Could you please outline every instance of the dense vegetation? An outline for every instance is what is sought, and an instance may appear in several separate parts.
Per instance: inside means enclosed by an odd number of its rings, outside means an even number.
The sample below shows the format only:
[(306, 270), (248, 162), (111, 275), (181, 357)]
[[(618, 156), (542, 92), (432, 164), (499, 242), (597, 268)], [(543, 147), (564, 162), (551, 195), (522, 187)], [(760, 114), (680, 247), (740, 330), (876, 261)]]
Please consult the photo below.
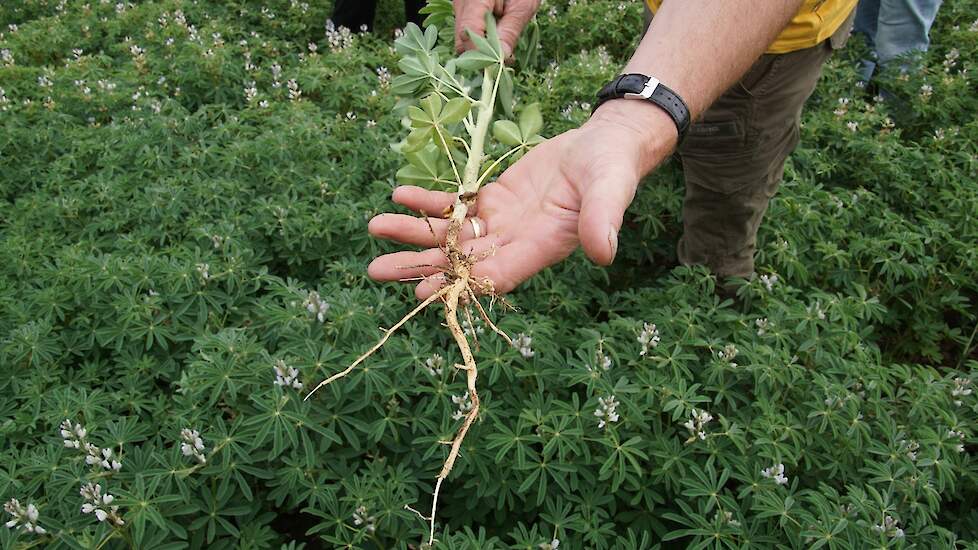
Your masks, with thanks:
[[(424, 511), (464, 406), (465, 381), (450, 366), (460, 360), (434, 312), (417, 318), (361, 369), (303, 403), (306, 390), (355, 359), (416, 303), (410, 288), (370, 282), (365, 263), (394, 246), (367, 237), (366, 220), (387, 209), (402, 157), (389, 147), (406, 135), (390, 80), (399, 72), (392, 40), (398, 15), (384, 14), (374, 35), (327, 28), (328, 3), (281, 0), (186, 1), (14, 0), (0, 5), (0, 500), (6, 504), (0, 538), (3, 548), (418, 548), (428, 527), (409, 507)], [(858, 38), (829, 62), (804, 118), (803, 137), (760, 233), (757, 277), (741, 282), (737, 300), (723, 300), (706, 270), (677, 267), (674, 248), (680, 230), (681, 174), (673, 161), (649, 177), (628, 213), (616, 265), (599, 269), (579, 255), (539, 275), (510, 296), (519, 312), (494, 311), (495, 321), (521, 344), (511, 348), (476, 321), (482, 411), (439, 498), (439, 548), (592, 548), (706, 547), (949, 548), (978, 542), (978, 399), (971, 389), (978, 374), (978, 99), (973, 78), (978, 66), (978, 2), (945, 2), (921, 69), (884, 75), (867, 90), (856, 87), (853, 66), (865, 49)], [(538, 49), (518, 51), (514, 92), (518, 104), (539, 103), (549, 137), (584, 121), (595, 89), (619, 69), (641, 30), (641, 3), (596, 0), (546, 1), (537, 19)]]

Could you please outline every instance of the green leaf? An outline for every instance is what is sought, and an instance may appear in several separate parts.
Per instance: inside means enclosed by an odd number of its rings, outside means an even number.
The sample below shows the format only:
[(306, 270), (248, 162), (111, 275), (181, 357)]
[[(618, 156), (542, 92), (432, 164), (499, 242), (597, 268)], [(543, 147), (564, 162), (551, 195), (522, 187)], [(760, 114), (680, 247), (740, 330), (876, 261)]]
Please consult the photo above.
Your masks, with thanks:
[(418, 128), (411, 132), (405, 140), (403, 145), (401, 151), (405, 153), (413, 152), (419, 150), (429, 143), (430, 143), (433, 132), (433, 126), (426, 126), (424, 127)]
[(466, 71), (477, 71), (494, 64), (499, 61), (490, 55), (477, 50), (469, 50), (456, 59), (455, 65), (459, 69)]
[(499, 38), (495, 18), (492, 12), (487, 10), (485, 14), (486, 32), (486, 39), (492, 49), (497, 55), (499, 60), (503, 60), (503, 50), (501, 42)]
[(398, 184), (417, 185), (421, 185), (434, 183), (435, 177), (418, 167), (413, 165), (409, 165), (399, 169), (395, 176)]
[(535, 135), (539, 133), (543, 126), (543, 120), (540, 111), (539, 103), (532, 103), (524, 108), (520, 113), (519, 128), (522, 136), (526, 137)]
[(426, 75), (428, 72), (419, 59), (415, 57), (406, 57), (398, 61), (398, 66), (406, 75), (413, 76)]
[(423, 98), (420, 102), (421, 108), (430, 116), (430, 120), (434, 121), (438, 119), (442, 109), (443, 103), (441, 98), (438, 94), (432, 93)]
[(469, 31), (470, 38), (475, 45), (477, 50), (491, 57), (494, 63), (499, 63), (502, 61), (501, 52), (496, 51), (492, 44), (485, 38), (471, 31)]
[(512, 69), (506, 68), (498, 74), (500, 79), (499, 86), (498, 99), (507, 117), (513, 117), (513, 92), (514, 86), (512, 73)]
[(408, 95), (412, 94), (427, 80), (427, 76), (414, 76), (402, 74), (394, 77), (391, 82), (391, 92), (395, 95)]
[(426, 147), (416, 152), (405, 153), (405, 156), (410, 164), (419, 168), (433, 176), (439, 173), (438, 161), (440, 156), (438, 149), (432, 147)]
[(424, 34), (424, 42), (428, 50), (433, 49), (437, 41), (438, 33), (437, 29), (434, 25), (430, 25), (425, 29)]
[(395, 48), (400, 55), (407, 56), (428, 51), (432, 48), (428, 44), (426, 37), (415, 23), (409, 23), (404, 29), (403, 35), (395, 41)]
[(493, 135), (496, 140), (506, 145), (513, 146), (517, 146), (522, 144), (522, 140), (519, 128), (516, 123), (506, 120), (499, 120), (493, 123)]
[(445, 105), (441, 112), (440, 122), (446, 125), (458, 123), (465, 118), (469, 111), (471, 106), (470, 102), (464, 98), (453, 98)]
[(434, 121), (430, 114), (416, 106), (410, 106), (408, 109), (408, 116), (412, 124), (410, 125), (414, 128), (420, 128), (434, 124)]

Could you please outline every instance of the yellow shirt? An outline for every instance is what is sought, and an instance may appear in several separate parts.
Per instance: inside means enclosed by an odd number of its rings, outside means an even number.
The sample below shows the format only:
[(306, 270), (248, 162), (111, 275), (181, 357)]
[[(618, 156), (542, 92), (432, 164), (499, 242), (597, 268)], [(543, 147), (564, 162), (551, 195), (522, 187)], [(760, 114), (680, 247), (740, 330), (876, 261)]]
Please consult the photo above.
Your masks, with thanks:
[[(798, 12), (775, 41), (768, 49), (766, 53), (786, 53), (814, 46), (829, 38), (844, 22), (856, 4), (858, 0), (805, 0)], [(649, 6), (654, 13), (664, 0), (647, 0)]]

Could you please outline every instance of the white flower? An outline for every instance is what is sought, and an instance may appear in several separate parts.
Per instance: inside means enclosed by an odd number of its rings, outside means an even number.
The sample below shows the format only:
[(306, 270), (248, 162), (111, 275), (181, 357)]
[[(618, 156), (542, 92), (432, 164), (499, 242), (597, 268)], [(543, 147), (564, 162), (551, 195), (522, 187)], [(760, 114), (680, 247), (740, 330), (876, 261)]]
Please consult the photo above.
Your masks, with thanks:
[(294, 101), (298, 101), (301, 96), (302, 92), (299, 90), (297, 82), (295, 79), (290, 79), (287, 83), (288, 90), (290, 100)]
[(914, 440), (909, 441), (901, 440), (900, 445), (901, 449), (905, 452), (907, 457), (914, 462), (917, 460), (917, 451), (919, 450), (920, 446), (918, 442)]
[(598, 397), (599, 407), (595, 410), (594, 414), (598, 419), (598, 428), (602, 429), (609, 423), (613, 423), (618, 421), (620, 417), (616, 410), (619, 403), (614, 395), (606, 397)]
[(716, 522), (717, 520), (721, 520), (723, 524), (728, 524), (734, 527), (739, 527), (741, 523), (733, 518), (733, 513), (730, 511), (725, 511), (721, 514), (718, 510), (714, 515), (712, 521)]
[(595, 357), (597, 366), (606, 371), (610, 369), (613, 363), (611, 358), (603, 353), (601, 350), (598, 350)]
[(6, 66), (14, 66), (14, 57), (9, 49), (0, 49), (0, 61)]
[(469, 393), (465, 392), (461, 396), (453, 395), (451, 396), (452, 402), (458, 406), (458, 408), (452, 417), (454, 421), (464, 418), (472, 409), (473, 404), (472, 404)]
[(202, 464), (206, 463), (206, 458), (204, 454), (205, 448), (204, 442), (200, 436), (199, 431), (187, 428), (181, 429), (181, 451), (184, 456), (192, 457)]
[(477, 318), (473, 320), (467, 318), (462, 321), (464, 335), (470, 338), (478, 337), (484, 333), (483, 323), (481, 319)]
[(904, 538), (904, 531), (899, 526), (899, 520), (887, 515), (881, 524), (872, 526), (874, 531), (885, 535), (891, 538)]
[(114, 500), (114, 496), (107, 493), (102, 493), (101, 485), (97, 484), (87, 483), (82, 486), (80, 490), (80, 494), (85, 500), (81, 508), (82, 513), (88, 514), (94, 513), (99, 522), (103, 522), (107, 520), (117, 526), (122, 526), (124, 522), (118, 512), (119, 506), (110, 506)]
[(755, 320), (755, 325), (757, 328), (757, 336), (763, 336), (766, 332), (770, 325), (770, 324), (767, 318), (760, 318)]
[(321, 298), (317, 291), (309, 291), (305, 298), (303, 305), (309, 314), (320, 323), (325, 322), (326, 314), (331, 306)]
[(202, 280), (202, 281), (206, 282), (210, 279), (210, 275), (209, 271), (210, 267), (208, 263), (196, 263), (196, 269)]
[(70, 420), (66, 419), (60, 426), (60, 433), (66, 448), (72, 448), (83, 450), (86, 454), (85, 461), (88, 466), (100, 466), (106, 470), (111, 471), (117, 471), (121, 470), (121, 463), (115, 459), (112, 450), (108, 448), (102, 449), (86, 440), (87, 431), (81, 424), (73, 424)]
[(559, 539), (555, 537), (548, 543), (542, 543), (537, 546), (541, 550), (558, 550), (560, 543)]
[(46, 534), (47, 531), (42, 527), (38, 525), (39, 512), (37, 508), (33, 503), (29, 503), (25, 509), (17, 499), (12, 498), (3, 507), (6, 512), (13, 517), (5, 523), (5, 526), (11, 529), (18, 528), (23, 531), (40, 535)]
[(853, 121), (848, 121), (846, 124), (847, 128), (852, 132), (856, 132), (858, 129), (858, 123)]
[(521, 332), (513, 340), (513, 347), (516, 348), (522, 357), (527, 359), (533, 357), (535, 353), (531, 348), (532, 338), (526, 334)]
[(954, 386), (951, 392), (951, 396), (954, 398), (953, 401), (956, 406), (961, 406), (963, 402), (962, 398), (971, 395), (973, 391), (971, 387), (970, 388), (972, 381), (968, 378), (964, 378), (958, 377), (953, 380)]
[(353, 516), (354, 523), (357, 527), (363, 525), (366, 530), (371, 533), (375, 532), (376, 528), (375, 524), (376, 520), (374, 516), (369, 515), (365, 506), (361, 505), (354, 511)]
[(689, 443), (698, 439), (705, 440), (707, 434), (705, 428), (707, 424), (713, 420), (713, 416), (709, 412), (692, 408), (689, 419), (682, 424), (688, 431), (690, 436), (685, 443)]
[(66, 419), (62, 423), (60, 427), (60, 433), (64, 441), (65, 447), (70, 448), (80, 449), (87, 434), (87, 430), (80, 424), (73, 424), (70, 420)]
[(787, 477), (784, 475), (785, 469), (783, 464), (779, 463), (771, 467), (763, 469), (761, 473), (762, 477), (773, 479), (777, 485), (787, 485), (788, 481)]
[(379, 86), (382, 88), (386, 88), (389, 87), (391, 80), (391, 75), (389, 71), (385, 66), (381, 66), (376, 69), (376, 73), (378, 77)]
[(764, 274), (759, 277), (761, 282), (770, 293), (775, 285), (779, 280), (778, 274), (774, 274), (768, 275)]
[(920, 88), (920, 97), (925, 101), (929, 99), (932, 95), (933, 91), (933, 87), (928, 84), (923, 84)]
[(655, 323), (643, 323), (643, 329), (638, 337), (638, 341), (643, 345), (639, 356), (644, 356), (648, 354), (649, 350), (657, 347), (660, 342), (660, 334)]
[(301, 390), (303, 386), (302, 382), (298, 379), (300, 372), (295, 368), (287, 365), (283, 359), (278, 359), (273, 363), (273, 368), (275, 375), (275, 379), (274, 384), (278, 386), (291, 387), (297, 390)]
[(814, 315), (817, 319), (822, 320), (826, 320), (826, 312), (822, 309), (819, 299), (815, 303), (808, 306), (807, 310), (809, 314)]
[(335, 52), (339, 52), (351, 46), (354, 41), (354, 36), (348, 28), (342, 26), (337, 28), (331, 20), (327, 20), (325, 28), (325, 35), (331, 51)]
[(739, 352), (734, 344), (728, 344), (722, 349), (717, 352), (717, 359), (723, 362), (729, 363), (732, 367), (736, 367), (738, 365), (732, 360), (737, 356)]
[(435, 377), (441, 376), (444, 364), (444, 358), (438, 354), (434, 354), (431, 358), (426, 359), (425, 364), (426, 371), (432, 376)]

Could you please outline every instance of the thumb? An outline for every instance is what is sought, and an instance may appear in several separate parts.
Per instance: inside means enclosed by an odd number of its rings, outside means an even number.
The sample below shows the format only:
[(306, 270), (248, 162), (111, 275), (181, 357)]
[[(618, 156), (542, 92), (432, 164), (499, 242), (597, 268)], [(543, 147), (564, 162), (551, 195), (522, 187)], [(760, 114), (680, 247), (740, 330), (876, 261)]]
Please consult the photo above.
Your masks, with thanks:
[(505, 57), (509, 57), (514, 51), (519, 39), (520, 35), (530, 20), (536, 12), (539, 2), (533, 1), (524, 1), (520, 2), (510, 2), (505, 5), (504, 11), (497, 24), (497, 32), (502, 43)]
[(634, 198), (639, 178), (637, 174), (621, 165), (615, 167), (615, 163), (609, 163), (604, 165), (599, 173), (591, 177), (583, 191), (578, 230), (580, 242), (587, 256), (596, 263), (602, 265), (610, 265), (614, 259), (618, 246), (618, 234), (622, 224), (623, 214)]

